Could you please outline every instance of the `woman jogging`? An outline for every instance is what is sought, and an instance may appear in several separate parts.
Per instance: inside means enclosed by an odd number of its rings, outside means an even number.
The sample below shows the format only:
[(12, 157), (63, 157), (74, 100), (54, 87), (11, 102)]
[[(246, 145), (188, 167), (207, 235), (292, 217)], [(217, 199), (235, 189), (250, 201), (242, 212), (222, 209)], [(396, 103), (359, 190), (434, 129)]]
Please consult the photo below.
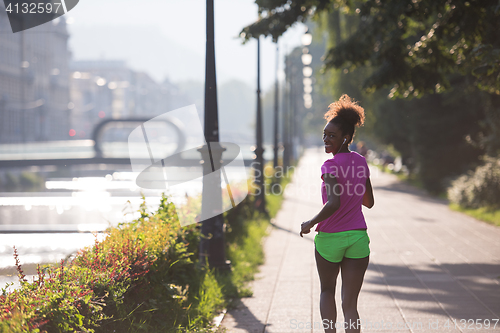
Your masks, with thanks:
[(325, 146), (325, 153), (333, 153), (333, 158), (326, 160), (321, 168), (321, 177), (323, 181), (321, 191), (324, 206), (318, 214), (310, 220), (302, 223), (300, 235), (307, 234), (317, 223), (315, 241), (315, 255), (321, 287), (320, 308), (324, 328), (327, 333), (336, 332), (335, 326), (337, 315), (335, 300), (335, 291), (337, 277), (340, 269), (342, 280), (342, 306), (345, 322), (343, 323), (346, 332), (360, 332), (359, 317), (357, 309), (357, 301), (369, 260), (369, 238), (366, 231), (367, 227), (362, 212), (362, 205), (371, 208), (374, 204), (372, 188), (369, 176), (369, 171), (365, 158), (356, 152), (349, 151), (348, 146), (352, 142), (356, 126), (362, 126), (364, 122), (364, 109), (344, 94), (337, 102), (331, 104), (325, 115), (328, 124), (324, 127), (323, 139)]

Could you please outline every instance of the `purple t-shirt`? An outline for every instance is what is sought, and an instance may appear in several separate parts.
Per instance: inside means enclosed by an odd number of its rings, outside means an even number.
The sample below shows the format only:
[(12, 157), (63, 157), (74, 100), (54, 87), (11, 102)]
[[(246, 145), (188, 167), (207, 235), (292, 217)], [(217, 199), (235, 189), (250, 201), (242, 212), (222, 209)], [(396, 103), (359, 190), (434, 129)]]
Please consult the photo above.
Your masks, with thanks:
[[(358, 153), (353, 151), (348, 153), (338, 153), (331, 159), (326, 160), (321, 168), (321, 179), (326, 172), (332, 174), (336, 177), (338, 185), (334, 189), (335, 193), (340, 194), (340, 208), (331, 216), (317, 225), (316, 231), (331, 233), (349, 230), (367, 228), (365, 220), (362, 211), (362, 202), (364, 194), (366, 190), (366, 180), (370, 175), (368, 166), (365, 158)], [(327, 193), (325, 184), (323, 181), (321, 189), (323, 204), (327, 203)]]

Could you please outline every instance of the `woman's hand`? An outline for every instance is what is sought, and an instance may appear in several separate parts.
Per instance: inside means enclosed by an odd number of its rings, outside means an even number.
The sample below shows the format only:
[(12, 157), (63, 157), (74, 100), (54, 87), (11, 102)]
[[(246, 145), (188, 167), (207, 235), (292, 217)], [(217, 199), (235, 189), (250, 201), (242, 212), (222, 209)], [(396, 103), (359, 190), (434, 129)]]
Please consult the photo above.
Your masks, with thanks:
[(301, 225), (301, 229), (300, 236), (303, 237), (303, 234), (307, 234), (310, 233), (310, 229), (315, 225), (313, 224), (312, 224), (310, 220), (309, 221), (303, 222)]

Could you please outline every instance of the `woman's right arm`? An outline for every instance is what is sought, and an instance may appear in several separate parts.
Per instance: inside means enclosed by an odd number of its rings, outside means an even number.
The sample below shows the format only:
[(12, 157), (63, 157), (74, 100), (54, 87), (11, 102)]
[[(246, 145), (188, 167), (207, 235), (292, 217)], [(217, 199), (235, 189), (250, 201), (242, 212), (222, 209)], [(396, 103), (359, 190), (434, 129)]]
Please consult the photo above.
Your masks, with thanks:
[(300, 236), (302, 237), (303, 234), (308, 234), (311, 228), (318, 223), (326, 219), (335, 213), (339, 209), (340, 205), (340, 195), (336, 191), (336, 187), (338, 184), (336, 177), (333, 174), (325, 173), (322, 177), (325, 183), (326, 190), (327, 194), (327, 201), (324, 205), (320, 212), (310, 220), (302, 223), (301, 228)]
[(368, 208), (372, 208), (374, 204), (374, 199), (372, 187), (371, 182), (369, 176), (366, 181), (366, 189), (363, 198), (362, 204)]

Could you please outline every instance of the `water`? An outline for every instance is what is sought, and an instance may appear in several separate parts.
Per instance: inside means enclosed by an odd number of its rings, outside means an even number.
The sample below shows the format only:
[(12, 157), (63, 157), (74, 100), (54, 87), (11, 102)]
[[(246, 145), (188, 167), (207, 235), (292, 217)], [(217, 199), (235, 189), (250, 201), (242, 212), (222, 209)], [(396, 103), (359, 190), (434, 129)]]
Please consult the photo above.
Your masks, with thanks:
[[(188, 196), (198, 196), (203, 188), (201, 179), (182, 184), (182, 186), (173, 186), (166, 191), (139, 189), (135, 183), (136, 173), (124, 171), (109, 173), (103, 177), (76, 177), (69, 179), (48, 179), (45, 184), (47, 192), (30, 193), (26, 192), (21, 193), (9, 192), (0, 193), (0, 288), (9, 282), (17, 282), (15, 271), (11, 268), (16, 264), (13, 255), (13, 245), (17, 248), (21, 264), (30, 267), (32, 272), (36, 264), (55, 263), (75, 253), (80, 249), (92, 245), (95, 240), (95, 233), (124, 222), (129, 222), (140, 217), (139, 208), (143, 201), (142, 194), (146, 199), (146, 204), (150, 212), (156, 211), (160, 203), (162, 193), (165, 192), (176, 206), (182, 205)], [(226, 166), (226, 171), (230, 176), (238, 171)], [(104, 234), (97, 234), (98, 239), (102, 239)], [(248, 177), (252, 169), (247, 168)], [(12, 288), (18, 287), (17, 283)]]
[[(96, 237), (90, 232), (99, 232), (123, 222), (129, 222), (141, 216), (138, 211), (144, 194), (149, 211), (154, 212), (160, 203), (162, 191), (140, 189), (135, 183), (138, 173), (130, 172), (130, 166), (116, 166), (100, 165), (98, 166), (75, 166), (57, 171), (59, 177), (63, 174), (72, 175), (66, 178), (55, 178), (53, 172), (45, 183), (46, 190), (39, 192), (0, 192), (0, 288), (8, 282), (18, 281), (14, 271), (13, 245), (17, 248), (22, 266), (34, 268), (37, 264), (58, 262), (81, 249), (94, 243)], [(70, 158), (89, 158), (94, 156), (92, 140), (79, 140), (74, 142), (60, 142), (0, 145), (0, 160), (49, 158), (47, 159)], [(184, 204), (187, 196), (195, 196), (201, 193), (203, 182), (199, 179), (179, 186), (173, 186), (167, 192), (176, 206)], [(127, 146), (122, 143), (103, 143), (104, 154), (108, 157), (124, 157), (129, 153)], [(253, 148), (249, 145), (240, 145), (243, 158), (247, 160), (254, 158)], [(267, 145), (264, 158), (271, 161), (273, 154), (272, 147)], [(228, 175), (235, 172), (229, 167), (225, 167)], [(251, 173), (251, 168), (247, 166), (248, 177)], [(163, 148), (173, 150), (170, 146), (164, 145)]]

